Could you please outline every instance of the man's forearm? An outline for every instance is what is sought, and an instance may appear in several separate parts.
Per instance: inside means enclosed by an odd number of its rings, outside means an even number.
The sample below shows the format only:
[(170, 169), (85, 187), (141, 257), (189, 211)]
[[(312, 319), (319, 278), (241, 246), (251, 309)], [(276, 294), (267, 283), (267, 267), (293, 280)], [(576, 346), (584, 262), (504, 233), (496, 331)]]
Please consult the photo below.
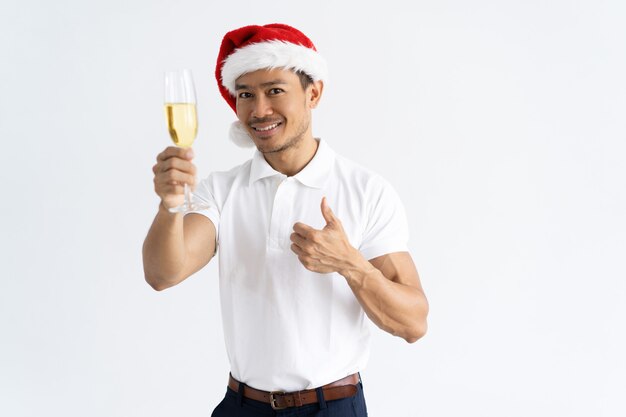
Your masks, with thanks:
[(183, 215), (171, 213), (160, 203), (158, 212), (145, 239), (143, 247), (143, 264), (146, 281), (156, 290), (161, 290), (177, 284), (180, 279), (179, 274), (183, 267), (185, 260), (185, 248), (183, 228)]
[(404, 338), (407, 342), (412, 343), (422, 337), (426, 332), (427, 325), (428, 303), (423, 292), (418, 288), (392, 281), (357, 252), (350, 263), (351, 267), (340, 272), (346, 279), (353, 292), (369, 318), (379, 327), (389, 333)]

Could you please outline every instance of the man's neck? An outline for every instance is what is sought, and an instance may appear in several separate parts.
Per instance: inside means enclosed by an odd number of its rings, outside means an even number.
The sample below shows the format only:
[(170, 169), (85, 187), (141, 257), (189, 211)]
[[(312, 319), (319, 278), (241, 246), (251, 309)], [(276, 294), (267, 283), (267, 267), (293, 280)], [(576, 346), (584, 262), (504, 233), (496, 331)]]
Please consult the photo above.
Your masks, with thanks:
[(311, 136), (302, 140), (293, 146), (283, 151), (264, 154), (264, 158), (273, 169), (287, 176), (294, 176), (299, 172), (312, 160), (316, 153), (319, 145), (319, 142)]

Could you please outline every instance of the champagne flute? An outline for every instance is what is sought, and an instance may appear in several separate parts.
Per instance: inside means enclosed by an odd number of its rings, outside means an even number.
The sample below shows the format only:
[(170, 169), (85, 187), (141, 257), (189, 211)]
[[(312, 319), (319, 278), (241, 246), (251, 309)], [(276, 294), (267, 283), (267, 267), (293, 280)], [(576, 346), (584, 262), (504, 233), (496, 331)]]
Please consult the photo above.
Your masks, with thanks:
[[(197, 131), (197, 120), (196, 97), (193, 79), (190, 69), (171, 71), (165, 72), (165, 110), (168, 128), (170, 136), (175, 145), (180, 147), (187, 148), (191, 147), (196, 137)], [(169, 211), (173, 213), (181, 212), (183, 213), (207, 208), (207, 205), (200, 201), (189, 189), (188, 183), (184, 183), (184, 204), (170, 208)]]

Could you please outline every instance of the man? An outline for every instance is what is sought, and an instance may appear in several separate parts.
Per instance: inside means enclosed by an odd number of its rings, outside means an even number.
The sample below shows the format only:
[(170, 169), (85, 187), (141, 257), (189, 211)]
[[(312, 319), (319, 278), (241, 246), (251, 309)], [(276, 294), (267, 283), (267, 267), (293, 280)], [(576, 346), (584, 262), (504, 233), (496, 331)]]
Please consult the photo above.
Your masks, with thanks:
[(209, 209), (183, 216), (167, 211), (182, 202), (183, 183), (194, 184), (195, 169), (191, 151), (170, 146), (158, 156), (154, 171), (155, 190), (162, 202), (144, 244), (143, 256), (146, 281), (158, 291), (176, 285), (200, 269), (219, 253), (220, 294), (224, 331), (231, 372), (226, 396), (214, 411), (213, 417), (271, 415), (281, 409), (299, 415), (320, 415), (331, 410), (332, 415), (367, 415), (359, 373), (368, 362), (369, 334), (365, 314), (379, 327), (412, 343), (425, 334), (428, 306), (417, 272), (407, 248), (408, 233), (404, 209), (393, 189), (381, 177), (334, 153), (325, 140), (313, 138), (310, 112), (321, 102), (327, 66), (307, 36), (287, 25), (274, 24), (263, 26), (247, 26), (227, 33), (222, 42), (216, 68), (216, 77), (222, 96), (237, 114), (238, 120), (231, 129), (231, 138), (241, 144), (252, 144), (257, 150), (252, 159), (228, 172), (213, 173), (196, 187), (196, 194), (208, 203)]

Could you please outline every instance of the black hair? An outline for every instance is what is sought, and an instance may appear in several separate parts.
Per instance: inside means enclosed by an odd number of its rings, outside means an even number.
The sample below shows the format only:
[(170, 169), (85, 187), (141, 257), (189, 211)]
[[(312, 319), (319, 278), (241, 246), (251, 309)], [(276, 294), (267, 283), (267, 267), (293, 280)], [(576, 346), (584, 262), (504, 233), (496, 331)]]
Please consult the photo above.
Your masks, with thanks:
[(300, 83), (304, 91), (305, 90), (306, 90), (308, 86), (309, 86), (314, 83), (314, 81), (311, 76), (306, 73), (302, 71), (296, 71), (295, 74), (299, 77)]

